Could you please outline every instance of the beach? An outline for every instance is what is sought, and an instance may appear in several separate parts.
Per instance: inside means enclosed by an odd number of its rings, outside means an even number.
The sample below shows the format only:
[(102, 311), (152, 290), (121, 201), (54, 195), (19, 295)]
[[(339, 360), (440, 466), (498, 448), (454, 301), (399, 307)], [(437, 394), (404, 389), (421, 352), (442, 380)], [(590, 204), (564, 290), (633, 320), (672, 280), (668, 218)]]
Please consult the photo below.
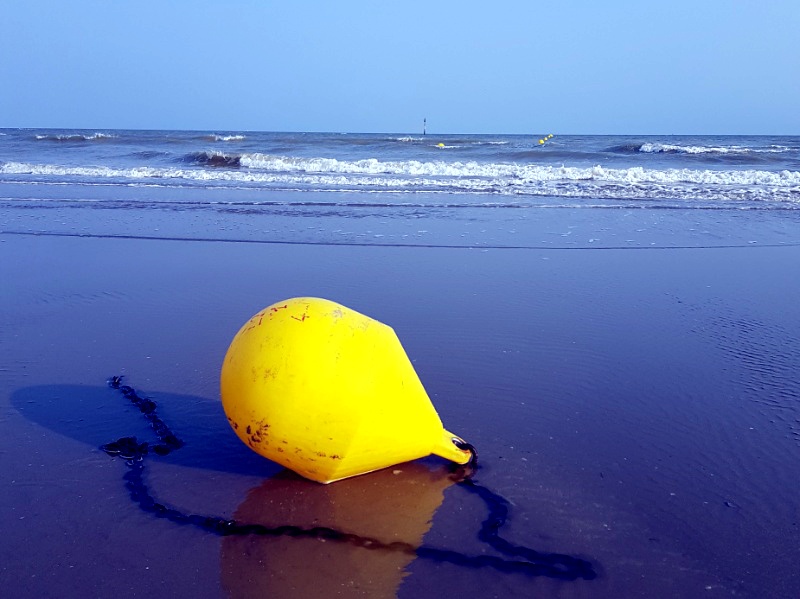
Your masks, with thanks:
[[(453, 596), (480, 587), (480, 596), (519, 596), (536, 591), (555, 596), (791, 596), (797, 588), (797, 411), (785, 398), (797, 394), (798, 286), (785, 272), (799, 258), (800, 248), (661, 250), (490, 250), (305, 246), (2, 235), (3, 294), (2, 450), (4, 467), (2, 584), (14, 596), (58, 596), (63, 588), (84, 596), (163, 594), (213, 596), (253, 596), (229, 579), (257, 581), (269, 564), (225, 552), (231, 540), (163, 521), (137, 509), (124, 488), (124, 465), (100, 451), (99, 446), (120, 436), (149, 434), (140, 416), (105, 381), (116, 374), (157, 402), (164, 420), (187, 441), (186, 449), (151, 466), (150, 485), (161, 502), (194, 512), (232, 517), (278, 468), (249, 452), (233, 435), (219, 408), (218, 378), (222, 358), (233, 335), (249, 316), (273, 301), (306, 294), (334, 299), (393, 326), (446, 426), (478, 447), (482, 465), (476, 479), (511, 502), (511, 515), (504, 534), (515, 543), (589, 559), (601, 574), (596, 580), (568, 582), (413, 560), (397, 596)], [(449, 485), (436, 509), (418, 515), (430, 528), (424, 543), (472, 554), (486, 551), (474, 536), (485, 514), (474, 498)], [(321, 588), (346, 582), (312, 566), (294, 563)], [(292, 482), (319, 494), (328, 488), (298, 480)], [(435, 472), (444, 466), (433, 458), (425, 466)]]
[[(14, 597), (191, 595), (197, 597), (309, 596), (430, 597), (790, 597), (800, 595), (797, 481), (800, 476), (800, 284), (794, 274), (800, 255), (793, 187), (767, 189), (749, 167), (695, 167), (687, 184), (665, 162), (678, 159), (684, 171), (698, 153), (632, 155), (625, 149), (600, 175), (629, 169), (597, 193), (569, 171), (542, 191), (518, 172), (471, 192), (455, 169), (495, 172), (507, 163), (416, 162), (430, 147), (402, 163), (403, 177), (350, 154), (325, 163), (328, 174), (258, 169), (176, 165), (153, 174), (131, 165), (147, 152), (136, 145), (127, 165), (116, 164), (123, 137), (85, 135), (65, 150), (60, 139), (25, 135), (41, 158), (0, 159), (0, 464), (0, 589)], [(508, 564), (516, 559), (478, 538), (489, 505), (435, 456), (325, 486), (304, 480), (248, 450), (230, 428), (220, 403), (219, 376), (224, 354), (239, 328), (266, 305), (302, 295), (331, 299), (394, 328), (446, 428), (476, 446), (480, 460), (471, 482), (507, 503), (508, 516), (497, 532), (513, 546), (589, 563), (593, 575), (560, 578)], [(221, 534), (143, 509), (130, 487), (129, 466), (100, 447), (126, 436), (155, 445), (159, 441), (137, 408), (107, 382), (115, 375), (157, 405), (158, 414), (184, 445), (168, 455), (147, 455), (143, 478), (151, 496), (171, 511), (270, 527), (325, 527), (361, 538), (410, 544), (417, 552), (369, 549), (352, 540)], [(480, 138), (463, 152), (497, 151)], [(617, 148), (616, 140), (570, 140)], [(775, 141), (749, 140), (750, 148), (772, 148)], [(292, 156), (326, 152), (299, 146)], [(624, 184), (632, 175), (657, 183)], [(643, 170), (631, 161), (656, 160)]]

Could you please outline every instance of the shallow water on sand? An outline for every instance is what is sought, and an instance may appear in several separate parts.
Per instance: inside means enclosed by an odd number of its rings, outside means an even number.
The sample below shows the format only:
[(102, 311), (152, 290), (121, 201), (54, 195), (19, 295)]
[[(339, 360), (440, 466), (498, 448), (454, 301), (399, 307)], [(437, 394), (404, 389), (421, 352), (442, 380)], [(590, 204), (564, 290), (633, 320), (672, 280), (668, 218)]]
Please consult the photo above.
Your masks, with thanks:
[[(798, 247), (646, 250), (469, 249), (324, 246), (1, 235), (0, 240), (0, 448), (4, 493), (0, 498), (0, 586), (11, 596), (107, 596), (178, 595), (246, 597), (268, 592), (289, 598), (309, 585), (327, 596), (457, 596), (669, 597), (792, 596), (800, 595), (797, 485), (800, 449), (800, 316), (797, 278), (787, 275), (800, 256)], [(158, 403), (161, 416), (188, 444), (168, 457), (149, 459), (148, 482), (157, 499), (180, 510), (274, 524), (319, 524), (370, 536), (391, 536), (474, 555), (494, 552), (475, 537), (486, 512), (484, 504), (449, 481), (442, 462), (434, 458), (325, 487), (298, 479), (252, 453), (233, 436), (218, 403), (218, 369), (231, 338), (248, 317), (270, 303), (300, 294), (328, 297), (388, 324), (396, 330), (446, 426), (478, 447), (482, 465), (475, 479), (510, 501), (510, 517), (501, 534), (513, 543), (588, 559), (599, 574), (595, 580), (568, 582), (421, 559), (408, 560), (344, 545), (297, 539), (223, 538), (143, 513), (129, 498), (122, 479), (126, 467), (97, 448), (125, 434), (149, 438), (143, 418), (104, 382), (115, 373)]]

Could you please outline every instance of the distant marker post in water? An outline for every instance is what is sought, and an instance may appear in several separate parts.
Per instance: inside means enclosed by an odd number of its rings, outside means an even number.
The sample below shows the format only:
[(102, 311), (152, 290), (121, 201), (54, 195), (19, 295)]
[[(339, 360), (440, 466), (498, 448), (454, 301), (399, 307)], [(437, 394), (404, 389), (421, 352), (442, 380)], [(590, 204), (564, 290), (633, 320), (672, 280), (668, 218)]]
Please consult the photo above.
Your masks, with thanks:
[(423, 136), (427, 135), (426, 134), (426, 118), (424, 118), (423, 121)]

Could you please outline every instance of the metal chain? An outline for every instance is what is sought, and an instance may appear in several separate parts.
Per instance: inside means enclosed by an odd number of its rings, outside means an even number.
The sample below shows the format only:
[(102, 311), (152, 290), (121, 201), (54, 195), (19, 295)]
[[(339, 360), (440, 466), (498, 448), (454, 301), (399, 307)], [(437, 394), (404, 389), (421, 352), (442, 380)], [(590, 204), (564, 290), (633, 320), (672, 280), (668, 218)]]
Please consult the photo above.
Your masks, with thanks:
[(491, 568), (506, 573), (514, 572), (565, 580), (594, 579), (596, 574), (591, 563), (583, 559), (563, 554), (539, 552), (530, 548), (513, 544), (499, 536), (499, 530), (506, 522), (510, 506), (506, 499), (474, 481), (473, 476), (477, 468), (477, 451), (471, 444), (454, 439), (456, 446), (471, 453), (471, 458), (467, 464), (454, 469), (453, 477), (457, 485), (482, 499), (489, 512), (478, 533), (478, 538), (499, 552), (514, 559), (485, 555), (470, 556), (456, 551), (423, 545), (417, 546), (401, 541), (387, 542), (326, 527), (305, 528), (292, 525), (270, 527), (260, 524), (245, 523), (219, 517), (188, 514), (156, 501), (144, 481), (145, 459), (151, 452), (163, 457), (185, 445), (156, 414), (156, 403), (150, 399), (142, 397), (131, 387), (122, 383), (122, 376), (114, 376), (108, 382), (110, 387), (118, 390), (139, 409), (150, 424), (159, 442), (155, 445), (139, 443), (136, 437), (124, 437), (101, 446), (103, 452), (124, 460), (128, 468), (123, 477), (131, 499), (144, 511), (178, 524), (188, 524), (220, 536), (239, 535), (255, 535), (269, 537), (313, 538), (344, 543), (367, 549), (397, 552), (468, 568)]

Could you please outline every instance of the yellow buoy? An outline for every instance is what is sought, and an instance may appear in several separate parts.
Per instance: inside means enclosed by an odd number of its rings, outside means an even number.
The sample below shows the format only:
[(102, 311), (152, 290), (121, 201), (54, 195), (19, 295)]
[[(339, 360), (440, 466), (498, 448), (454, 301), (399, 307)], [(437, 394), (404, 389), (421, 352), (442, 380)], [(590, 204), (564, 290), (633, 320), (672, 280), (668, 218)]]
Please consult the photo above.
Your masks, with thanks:
[(437, 147), (441, 148), (445, 147), (445, 144), (440, 142), (440, 143), (437, 144)]
[(540, 145), (545, 143), (545, 140), (543, 139), (539, 139), (538, 143), (540, 144)]
[(312, 480), (328, 483), (434, 454), (464, 465), (471, 457), (470, 451), (456, 447), (464, 441), (445, 429), (394, 331), (386, 325), (339, 304), (324, 299), (304, 297), (286, 300), (265, 308), (250, 319), (235, 336), (224, 359), (221, 374), (221, 393), (224, 410), (236, 434), (254, 451)]

